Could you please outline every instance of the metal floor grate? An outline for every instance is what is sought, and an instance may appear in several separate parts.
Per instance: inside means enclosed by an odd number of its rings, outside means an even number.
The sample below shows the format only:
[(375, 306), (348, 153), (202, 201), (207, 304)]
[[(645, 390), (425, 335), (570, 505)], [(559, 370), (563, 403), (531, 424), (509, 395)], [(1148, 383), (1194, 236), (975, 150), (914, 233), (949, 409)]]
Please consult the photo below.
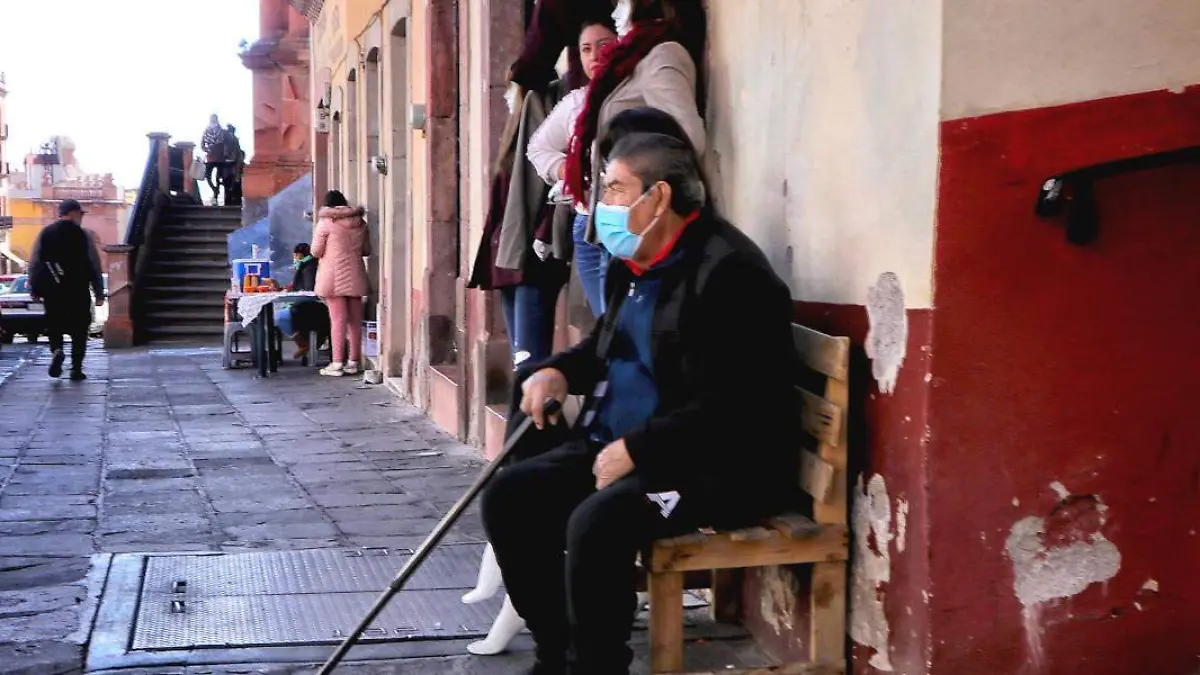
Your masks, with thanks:
[[(363, 617), (377, 597), (377, 592), (314, 594), (225, 596), (185, 601), (182, 611), (175, 612), (168, 597), (144, 598), (138, 614), (132, 650), (155, 650), (333, 644), (339, 642)], [(426, 591), (401, 591), (390, 603), (361, 641), (384, 641), (471, 638), (485, 635), (500, 606), (499, 598), (473, 605), (463, 605), (460, 600), (463, 589)]]
[[(130, 650), (152, 650), (334, 644), (351, 630), (404, 564), (412, 552), (315, 550), (207, 555), (147, 556)], [(364, 641), (472, 638), (485, 635), (499, 609), (503, 594), (476, 605), (462, 605), (461, 596), (474, 585), (483, 546), (462, 545), (442, 547), (432, 554), (364, 636)]]

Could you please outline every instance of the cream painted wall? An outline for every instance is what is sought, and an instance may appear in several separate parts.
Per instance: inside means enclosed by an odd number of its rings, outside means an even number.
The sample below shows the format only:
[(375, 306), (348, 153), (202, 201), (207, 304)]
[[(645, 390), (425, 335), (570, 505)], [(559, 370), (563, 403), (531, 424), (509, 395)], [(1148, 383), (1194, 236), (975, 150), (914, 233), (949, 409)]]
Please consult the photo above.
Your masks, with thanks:
[(1146, 91), (1175, 88), (1200, 83), (1200, 0), (1088, 0), (1084, 2), (1046, 2), (1039, 0), (957, 0), (945, 3), (945, 65), (942, 116), (948, 120), (1002, 111), (1034, 108)]
[(410, 24), (406, 19), (408, 4), (392, 1), (383, 10), (384, 51), (383, 66), (383, 124), (381, 139), (383, 152), (388, 156), (388, 175), (384, 180), (383, 198), (386, 215), (383, 237), (382, 299), (385, 306), (381, 318), (381, 352), (385, 377), (401, 376), (404, 370), (403, 359), (405, 354), (411, 355), (409, 321), (411, 246), (408, 151), (407, 144), (410, 134), (407, 121), (409, 68), (407, 38), (396, 37), (393, 32), (402, 20), (407, 36)]
[(347, 0), (346, 11), (343, 21), (347, 35), (358, 36), (363, 33), (372, 19), (381, 9), (387, 3), (380, 0)]
[(709, 0), (709, 153), (706, 160), (722, 212), (760, 244), (791, 287), (796, 300), (845, 304), (865, 304), (869, 289), (883, 271), (898, 274), (910, 309), (932, 306), (932, 261), (937, 167), (941, 50), (941, 0), (849, 0), (843, 1)]
[[(467, 194), (465, 219), (467, 223), (467, 241), (474, 243), (480, 241), (486, 216), (486, 196), (489, 186), (491, 152), (487, 141), (490, 137), (488, 111), (488, 66), (491, 58), (487, 27), (490, 23), (487, 4), (481, 1), (469, 4), (468, 34), (469, 48), (468, 78), (462, 81), (468, 102), (466, 113), (466, 161), (461, 165), (464, 173), (462, 184), (466, 186)], [(469, 276), (478, 247), (472, 246), (467, 255), (462, 257), (464, 269), (459, 271), (464, 278)]]
[[(411, 214), (413, 255), (411, 259), (412, 287), (418, 291), (423, 291), (428, 244), (425, 225), (428, 215), (426, 197), (428, 186), (426, 167), (428, 160), (428, 146), (425, 131), (413, 130), (410, 145), (410, 178), (412, 189)], [(427, 91), (426, 72), (428, 36), (427, 21), (427, 10), (428, 0), (412, 0), (411, 13), (409, 24), (410, 66), (409, 88), (412, 103), (427, 103)]]

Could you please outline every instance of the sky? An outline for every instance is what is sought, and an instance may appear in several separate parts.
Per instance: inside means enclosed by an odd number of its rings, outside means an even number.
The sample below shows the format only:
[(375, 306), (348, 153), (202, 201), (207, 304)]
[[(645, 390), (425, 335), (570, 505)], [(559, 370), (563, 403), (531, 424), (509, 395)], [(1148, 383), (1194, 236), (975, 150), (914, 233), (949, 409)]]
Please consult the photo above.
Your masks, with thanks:
[(147, 158), (149, 131), (166, 131), (173, 140), (199, 142), (211, 113), (219, 114), (222, 124), (233, 124), (247, 156), (252, 157), (252, 79), (238, 57), (240, 41), (253, 42), (258, 36), (258, 3), (254, 0), (0, 0), (0, 69), (6, 76), (9, 137), (6, 150), (15, 171), (23, 156), (55, 134), (73, 139), (82, 171), (98, 174), (113, 173), (118, 186), (136, 190)]

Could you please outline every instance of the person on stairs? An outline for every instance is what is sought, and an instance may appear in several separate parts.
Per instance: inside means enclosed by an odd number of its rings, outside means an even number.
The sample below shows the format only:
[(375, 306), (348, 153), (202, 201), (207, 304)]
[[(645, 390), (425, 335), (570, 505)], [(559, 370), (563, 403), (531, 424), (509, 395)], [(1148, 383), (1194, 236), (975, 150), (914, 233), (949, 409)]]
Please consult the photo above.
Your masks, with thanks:
[[(370, 236), (363, 218), (365, 211), (362, 207), (351, 207), (342, 193), (332, 189), (325, 196), (311, 246), (311, 254), (320, 261), (317, 271), (315, 291), (329, 308), (332, 357), (332, 363), (320, 371), (321, 375), (334, 377), (357, 374), (360, 360), (363, 313), (363, 298), (368, 294), (369, 282), (364, 258), (371, 254)], [(346, 342), (349, 338), (349, 360), (346, 359)]]
[(201, 149), (205, 156), (205, 179), (213, 193), (212, 205), (216, 207), (219, 203), (219, 197), (222, 175), (222, 168), (225, 162), (227, 135), (226, 130), (221, 126), (218, 115), (212, 114), (209, 124), (206, 128), (201, 141)]
[(60, 203), (58, 209), (59, 219), (44, 228), (37, 238), (29, 268), (32, 296), (43, 300), (52, 356), (48, 372), (51, 378), (60, 378), (65, 358), (63, 347), (63, 335), (70, 335), (72, 367), (70, 377), (73, 382), (87, 379), (83, 369), (88, 337), (88, 330), (92, 320), (92, 305), (101, 306), (106, 299), (100, 261), (93, 237), (81, 226), (85, 212), (77, 200), (67, 199)]

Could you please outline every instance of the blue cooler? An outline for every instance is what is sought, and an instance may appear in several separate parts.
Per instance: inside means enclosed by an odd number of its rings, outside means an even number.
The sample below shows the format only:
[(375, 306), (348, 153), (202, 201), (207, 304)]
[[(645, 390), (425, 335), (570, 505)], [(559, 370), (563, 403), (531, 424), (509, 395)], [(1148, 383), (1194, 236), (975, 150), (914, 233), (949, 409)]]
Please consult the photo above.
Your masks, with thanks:
[(270, 278), (270, 260), (266, 259), (236, 259), (232, 261), (233, 271), (233, 281), (238, 289), (242, 289), (246, 275), (256, 275), (260, 278)]

